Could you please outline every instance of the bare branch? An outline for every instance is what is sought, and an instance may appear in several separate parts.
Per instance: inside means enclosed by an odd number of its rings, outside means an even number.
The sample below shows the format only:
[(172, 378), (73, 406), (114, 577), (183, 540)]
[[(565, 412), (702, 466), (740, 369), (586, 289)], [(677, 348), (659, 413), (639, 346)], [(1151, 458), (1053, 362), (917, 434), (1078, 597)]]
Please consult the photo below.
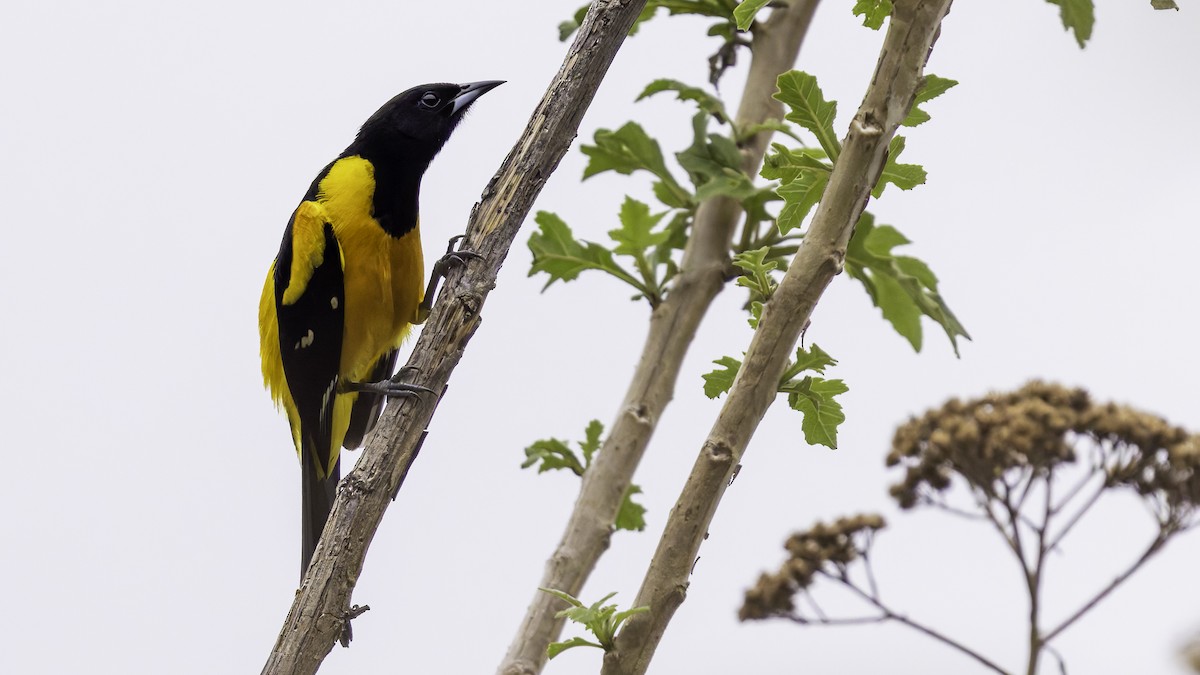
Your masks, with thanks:
[[(441, 392), (480, 321), (479, 312), (516, 234), (541, 189), (574, 139), (578, 126), (612, 60), (646, 0), (596, 0), (559, 70), (524, 132), (484, 192), (470, 219), (467, 247), (483, 255), (483, 259), (449, 277), (407, 364), (418, 372), (416, 383)], [(342, 481), (335, 504), (313, 559), (262, 673), (313, 674), (331, 649), (349, 614), (351, 593), (361, 572), (367, 549), (387, 507), (413, 461), (418, 443), (435, 407), (436, 400), (409, 400), (400, 405), (389, 405), (354, 470)]]
[[(641, 358), (617, 417), (584, 480), (574, 508), (558, 546), (548, 560), (539, 586), (577, 595), (609, 543), (613, 524), (625, 493), (662, 414), (671, 399), (686, 352), (714, 298), (725, 285), (731, 238), (742, 213), (738, 203), (726, 197), (705, 201), (698, 209), (680, 271), (664, 301), (654, 310)], [(735, 124), (741, 129), (783, 116), (782, 104), (772, 98), (778, 75), (793, 66), (818, 0), (797, 0), (786, 9), (774, 10), (767, 21), (755, 27), (754, 48), (747, 83)], [(562, 602), (547, 594), (535, 591), (525, 616), (497, 672), (503, 675), (536, 675), (546, 663), (546, 646), (560, 635), (565, 620), (554, 617)], [(749, 174), (757, 173), (770, 138), (770, 132), (762, 132), (745, 144), (742, 164)]]
[(634, 616), (618, 634), (615, 649), (605, 655), (602, 672), (606, 675), (644, 674), (674, 612), (684, 600), (691, 565), (706, 534), (734, 467), (739, 463), (759, 422), (777, 395), (777, 386), (792, 350), (815, 305), (834, 276), (841, 271), (849, 238), (884, 167), (889, 141), (908, 112), (921, 82), (924, 65), (951, 0), (899, 0), (895, 6), (875, 74), (843, 144), (844, 148), (831, 174), (829, 185), (800, 248), (772, 299), (767, 303), (743, 363), (720, 414), (700, 452), (692, 472), (672, 512), (634, 606), (649, 606), (651, 611)]

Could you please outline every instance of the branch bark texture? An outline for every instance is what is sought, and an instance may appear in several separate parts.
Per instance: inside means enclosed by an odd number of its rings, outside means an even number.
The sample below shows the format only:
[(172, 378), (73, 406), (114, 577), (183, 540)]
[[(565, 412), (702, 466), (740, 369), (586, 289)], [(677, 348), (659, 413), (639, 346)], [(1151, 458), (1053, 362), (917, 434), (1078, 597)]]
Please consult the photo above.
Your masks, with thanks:
[[(646, 0), (597, 0), (592, 6), (560, 68), (524, 132), (486, 188), (471, 216), (466, 247), (484, 257), (449, 276), (407, 364), (417, 370), (416, 383), (441, 392), (479, 323), (481, 308), (513, 241), (532, 204), (574, 139), (579, 125), (615, 55)], [(313, 559), (262, 673), (268, 675), (315, 673), (341, 633), (350, 613), (350, 598), (361, 571), (369, 545), (387, 507), (406, 475), (437, 403), (430, 397), (389, 405), (356, 466), (341, 482), (336, 500)]]
[[(602, 448), (584, 476), (581, 491), (560, 542), (546, 564), (540, 585), (577, 596), (608, 544), (620, 505), (660, 418), (673, 396), (683, 359), (711, 303), (726, 283), (731, 241), (741, 216), (741, 207), (734, 199), (716, 198), (705, 202), (698, 208), (680, 272), (666, 298), (653, 313), (649, 330), (636, 371)], [(773, 99), (778, 75), (792, 67), (819, 0), (795, 0), (790, 6), (773, 11), (768, 20), (755, 28), (752, 62), (736, 122), (740, 129), (783, 116), (783, 104)], [(521, 624), (497, 672), (501, 675), (537, 675), (545, 665), (547, 646), (560, 635), (564, 621), (554, 616), (564, 606), (561, 600), (536, 590)], [(743, 167), (751, 176), (757, 173), (772, 134), (762, 131), (743, 147)]]
[(602, 675), (631, 675), (645, 673), (668, 624), (686, 594), (690, 571), (716, 510), (756, 428), (777, 395), (778, 385), (793, 349), (816, 304), (833, 277), (841, 271), (849, 239), (886, 162), (889, 141), (908, 112), (923, 77), (923, 68), (952, 0), (897, 0), (873, 79), (846, 136), (827, 189), (800, 248), (772, 299), (768, 302), (736, 380), (672, 511), (634, 606), (649, 606), (651, 611), (633, 616), (616, 638), (615, 648), (605, 655)]

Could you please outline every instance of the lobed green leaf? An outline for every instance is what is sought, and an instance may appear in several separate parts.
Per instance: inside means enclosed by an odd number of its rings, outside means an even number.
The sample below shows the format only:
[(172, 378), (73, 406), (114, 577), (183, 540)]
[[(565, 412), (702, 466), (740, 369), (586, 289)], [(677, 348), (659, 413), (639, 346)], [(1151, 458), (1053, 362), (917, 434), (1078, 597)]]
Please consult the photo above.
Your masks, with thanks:
[(704, 382), (704, 394), (712, 400), (729, 391), (741, 365), (742, 361), (726, 356), (714, 361), (720, 368), (702, 375)]
[(842, 380), (833, 379), (829, 380), (817, 377), (806, 377), (801, 380), (790, 383), (784, 391), (788, 394), (789, 406), (803, 414), (802, 430), (807, 443), (814, 445), (822, 445), (833, 449), (837, 448), (837, 428), (846, 420), (841, 404), (833, 398), (849, 390)]
[(691, 86), (674, 79), (658, 79), (651, 82), (635, 100), (639, 101), (659, 93), (671, 91), (675, 92), (678, 100), (691, 101), (697, 104), (701, 111), (710, 114), (720, 122), (725, 123), (730, 119), (723, 102), (716, 96), (698, 87)]
[(920, 108), (921, 104), (925, 103), (941, 95), (959, 83), (955, 80), (940, 77), (936, 75), (930, 74), (924, 77), (921, 87), (916, 94), (912, 108), (901, 125), (912, 127), (917, 126), (931, 119), (930, 114)]
[(1072, 32), (1080, 48), (1085, 47), (1086, 43), (1091, 37), (1095, 21), (1093, 0), (1046, 0), (1051, 4), (1059, 6), (1060, 10), (1060, 18), (1065, 29)]
[(893, 184), (903, 190), (909, 190), (926, 182), (927, 174), (921, 165), (909, 164), (902, 164), (897, 161), (906, 146), (904, 137), (896, 135), (889, 144), (888, 157), (878, 182), (872, 192), (873, 198), (880, 198), (887, 184)]
[(613, 526), (618, 530), (642, 531), (646, 528), (645, 516), (647, 508), (633, 501), (633, 496), (642, 493), (642, 488), (635, 484), (630, 484), (625, 493)]
[(593, 457), (600, 447), (601, 443), (601, 436), (603, 432), (603, 424), (598, 420), (594, 419), (590, 421), (585, 430), (585, 440), (578, 443), (583, 454), (585, 468), (590, 466)]
[(841, 148), (833, 128), (836, 115), (836, 101), (826, 101), (815, 77), (802, 71), (794, 70), (780, 75), (777, 81), (779, 91), (773, 96), (791, 109), (786, 116), (787, 120), (798, 124), (815, 135), (820, 145), (831, 160), (835, 161)]
[(850, 276), (861, 282), (874, 303), (897, 332), (910, 342), (915, 351), (920, 351), (922, 344), (921, 315), (929, 317), (941, 326), (958, 354), (957, 337), (971, 338), (938, 293), (936, 277), (926, 264), (916, 258), (895, 255), (891, 249), (911, 242), (892, 226), (876, 226), (872, 214), (864, 213), (857, 224), (847, 250), (846, 269)]
[(547, 647), (547, 659), (553, 659), (564, 651), (576, 647), (591, 647), (604, 649), (601, 645), (587, 640), (581, 637), (576, 636), (564, 641), (550, 643)]
[(528, 276), (543, 272), (549, 276), (543, 291), (556, 281), (573, 281), (584, 271), (590, 269), (602, 270), (645, 292), (640, 282), (615, 263), (612, 252), (597, 244), (575, 239), (568, 225), (554, 213), (541, 211), (534, 216), (539, 229), (531, 235), (528, 244), (534, 260)]
[(681, 166), (688, 172), (689, 178), (697, 188), (695, 199), (701, 200), (720, 195), (729, 196), (739, 200), (747, 198), (758, 191), (752, 180), (741, 168), (741, 156), (736, 144), (731, 138), (718, 134), (707, 134), (708, 116), (702, 113), (693, 116), (693, 144), (676, 156)]
[(889, 0), (857, 0), (852, 10), (854, 15), (863, 17), (863, 25), (877, 31), (882, 27), (884, 19), (891, 15), (893, 8), (893, 3)]
[(809, 371), (823, 374), (825, 369), (839, 363), (834, 358), (814, 343), (810, 348), (806, 349), (802, 346), (797, 347), (796, 356), (781, 378), (781, 391), (791, 380), (802, 372)]
[(581, 463), (579, 459), (566, 443), (557, 439), (551, 438), (536, 441), (525, 449), (526, 459), (521, 463), (521, 468), (527, 468), (538, 463), (538, 474), (553, 470), (567, 469), (581, 477), (590, 461), (590, 457), (585, 457), (585, 462)]
[(760, 10), (768, 4), (772, 0), (743, 0), (736, 8), (733, 13), (738, 29), (744, 31), (748, 29), (753, 22), (756, 15)]

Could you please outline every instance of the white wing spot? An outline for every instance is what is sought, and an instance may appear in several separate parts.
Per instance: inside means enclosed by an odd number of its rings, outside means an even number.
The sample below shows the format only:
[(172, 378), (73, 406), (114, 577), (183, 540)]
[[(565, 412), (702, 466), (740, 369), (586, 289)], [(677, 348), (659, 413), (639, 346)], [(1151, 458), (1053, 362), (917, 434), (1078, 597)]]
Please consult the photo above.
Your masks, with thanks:
[(309, 329), (306, 335), (302, 337), (296, 344), (294, 348), (297, 350), (305, 348), (313, 344), (315, 338), (313, 330)]
[(338, 309), (339, 303), (338, 298), (335, 296), (330, 299), (331, 308), (335, 310)]

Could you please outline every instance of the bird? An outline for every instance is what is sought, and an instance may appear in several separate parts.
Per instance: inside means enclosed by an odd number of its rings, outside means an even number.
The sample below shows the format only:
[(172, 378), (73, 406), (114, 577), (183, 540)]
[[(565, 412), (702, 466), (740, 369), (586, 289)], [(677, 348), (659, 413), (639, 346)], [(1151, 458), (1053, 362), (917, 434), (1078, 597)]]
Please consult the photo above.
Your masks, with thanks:
[(504, 81), (492, 80), (462, 84), (436, 83), (417, 86), (396, 95), (366, 120), (349, 146), (319, 172), (288, 221), (278, 253), (269, 267), (259, 305), (260, 355), (264, 384), (275, 404), (286, 412), (302, 472), (301, 579), (305, 574), (333, 504), (340, 473), (340, 450), (357, 448), (374, 425), (387, 398), (419, 395), (429, 389), (391, 379), (399, 348), (413, 324), (422, 324), (429, 314), (437, 281), (451, 262), (463, 263), (474, 253), (452, 249), (436, 264), (426, 287), (418, 208), (421, 179), (472, 103)]

